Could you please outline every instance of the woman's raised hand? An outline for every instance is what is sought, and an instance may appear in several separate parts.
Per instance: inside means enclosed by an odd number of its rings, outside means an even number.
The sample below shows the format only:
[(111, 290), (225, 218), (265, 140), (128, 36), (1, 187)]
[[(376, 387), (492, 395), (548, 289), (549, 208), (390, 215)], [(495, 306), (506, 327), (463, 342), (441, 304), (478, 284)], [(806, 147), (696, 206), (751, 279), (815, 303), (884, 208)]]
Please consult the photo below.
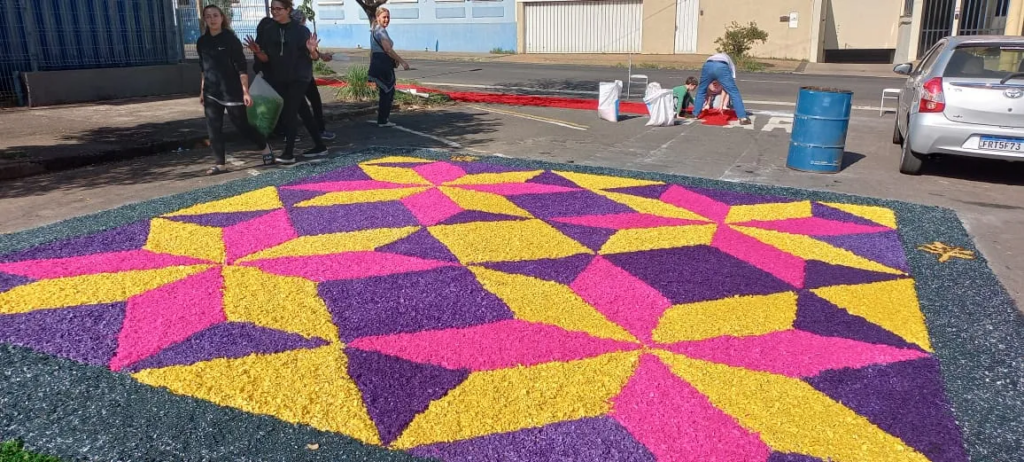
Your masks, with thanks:
[(307, 48), (310, 53), (315, 53), (317, 49), (320, 42), (316, 33), (312, 33), (306, 43)]
[(259, 46), (251, 35), (246, 35), (244, 42), (245, 46), (254, 54), (258, 54), (262, 52), (261, 47)]

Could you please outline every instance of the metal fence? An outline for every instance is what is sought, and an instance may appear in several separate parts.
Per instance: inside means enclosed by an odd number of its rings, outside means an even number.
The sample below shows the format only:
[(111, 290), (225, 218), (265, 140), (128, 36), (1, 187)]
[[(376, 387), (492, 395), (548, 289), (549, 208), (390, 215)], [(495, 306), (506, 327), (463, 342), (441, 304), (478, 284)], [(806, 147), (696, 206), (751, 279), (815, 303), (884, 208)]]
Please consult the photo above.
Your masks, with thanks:
[(1006, 17), (1010, 0), (964, 0), (962, 16), (958, 31), (959, 35), (1002, 35), (1005, 31)]
[[(175, 5), (175, 17), (182, 45), (184, 59), (196, 59), (195, 44), (202, 32), (199, 5), (215, 4), (221, 7), (230, 18), (232, 28), (241, 41), (248, 35), (255, 36), (256, 27), (261, 20), (268, 16), (270, 0), (172, 0)], [(247, 49), (246, 56), (251, 57)]]
[(172, 14), (172, 4), (167, 0), (7, 0), (0, 3), (0, 95), (0, 105), (8, 105), (23, 98), (19, 74), (25, 72), (152, 65), (171, 63), (179, 61), (181, 51)]

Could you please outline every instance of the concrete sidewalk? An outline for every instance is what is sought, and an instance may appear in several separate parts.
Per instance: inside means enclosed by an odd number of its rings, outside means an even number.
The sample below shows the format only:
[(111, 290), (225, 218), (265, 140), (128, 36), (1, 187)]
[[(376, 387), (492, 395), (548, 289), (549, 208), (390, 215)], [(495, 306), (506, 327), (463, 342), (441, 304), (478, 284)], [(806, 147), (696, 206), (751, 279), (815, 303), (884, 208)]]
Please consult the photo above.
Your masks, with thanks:
[[(197, 96), (177, 96), (173, 97), (123, 100), (29, 109), (21, 108), (0, 111), (0, 126), (4, 127), (4, 136), (0, 138), (0, 180), (27, 176), (178, 150), (190, 150), (209, 146), (204, 115)], [(375, 103), (324, 103), (325, 119), (331, 120), (367, 116), (376, 112)], [(225, 132), (230, 142), (236, 134), (229, 121), (225, 121)]]

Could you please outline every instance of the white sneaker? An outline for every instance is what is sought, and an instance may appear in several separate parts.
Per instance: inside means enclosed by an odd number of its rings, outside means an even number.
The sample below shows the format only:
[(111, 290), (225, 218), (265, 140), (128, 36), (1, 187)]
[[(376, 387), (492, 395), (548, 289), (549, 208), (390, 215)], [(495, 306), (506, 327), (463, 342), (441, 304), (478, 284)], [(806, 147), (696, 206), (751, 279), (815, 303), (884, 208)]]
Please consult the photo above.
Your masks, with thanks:
[(389, 128), (394, 127), (397, 125), (395, 123), (391, 122), (387, 122), (383, 124), (378, 124), (378, 127), (385, 128)]

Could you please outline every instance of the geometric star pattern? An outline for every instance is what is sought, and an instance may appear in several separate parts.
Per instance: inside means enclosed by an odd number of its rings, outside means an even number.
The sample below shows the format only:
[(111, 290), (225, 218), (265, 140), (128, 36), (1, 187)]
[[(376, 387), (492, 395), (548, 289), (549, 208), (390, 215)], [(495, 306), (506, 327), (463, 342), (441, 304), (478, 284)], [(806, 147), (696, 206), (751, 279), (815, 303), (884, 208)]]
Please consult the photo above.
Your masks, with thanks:
[[(752, 195), (638, 179), (558, 170), (527, 170), (480, 162), (437, 161), (412, 157), (385, 157), (286, 184), (200, 204), (102, 233), (0, 256), (0, 341), (129, 374), (140, 382), (199, 399), (351, 436), (364, 442), (447, 460), (534, 460), (547, 454), (562, 460), (764, 461), (799, 460), (966, 461), (967, 457), (947, 401), (912, 279), (899, 243), (897, 216), (886, 208)], [(901, 402), (914, 402), (915, 412), (897, 412)]]

